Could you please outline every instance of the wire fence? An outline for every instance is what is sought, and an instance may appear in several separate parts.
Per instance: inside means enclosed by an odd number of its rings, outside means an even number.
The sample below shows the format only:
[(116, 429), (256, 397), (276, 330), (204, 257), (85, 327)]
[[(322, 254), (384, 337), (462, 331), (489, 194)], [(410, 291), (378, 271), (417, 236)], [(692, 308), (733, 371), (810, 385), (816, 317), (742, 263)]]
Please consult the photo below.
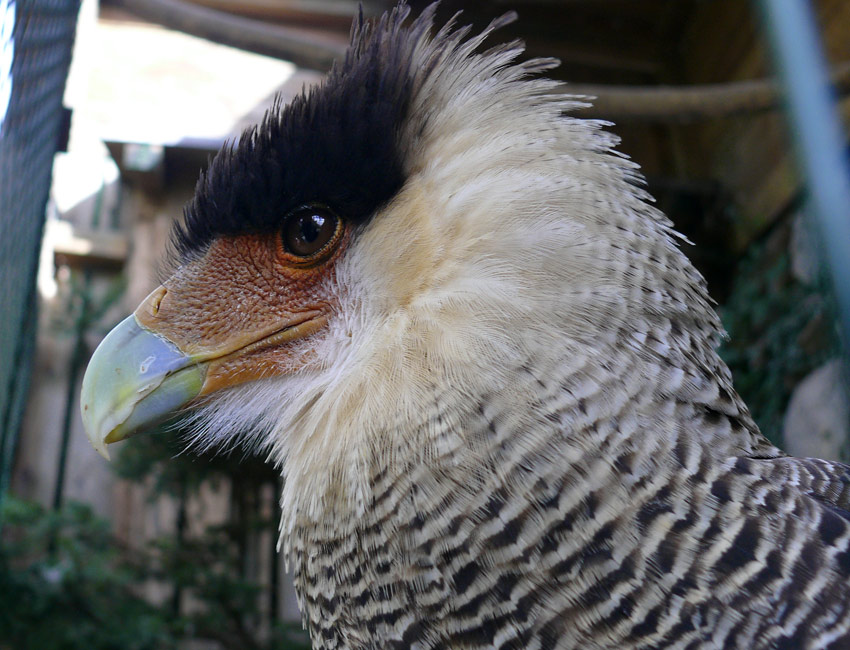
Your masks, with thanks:
[(80, 4), (79, 0), (0, 0), (0, 299), (3, 305), (0, 320), (0, 500), (6, 490), (29, 382), (37, 322), (35, 281), (54, 154), (67, 136), (69, 117), (62, 104)]

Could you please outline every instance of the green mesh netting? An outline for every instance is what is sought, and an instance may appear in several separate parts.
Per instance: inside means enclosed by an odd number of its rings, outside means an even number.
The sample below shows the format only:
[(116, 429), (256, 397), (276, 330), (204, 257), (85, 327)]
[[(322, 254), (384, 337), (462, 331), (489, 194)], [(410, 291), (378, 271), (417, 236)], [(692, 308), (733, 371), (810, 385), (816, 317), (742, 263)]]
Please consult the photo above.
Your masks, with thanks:
[(27, 391), (36, 329), (35, 300), (35, 280), (53, 160), (65, 119), (62, 103), (79, 9), (79, 0), (0, 0), (0, 500), (8, 483), (14, 449)]

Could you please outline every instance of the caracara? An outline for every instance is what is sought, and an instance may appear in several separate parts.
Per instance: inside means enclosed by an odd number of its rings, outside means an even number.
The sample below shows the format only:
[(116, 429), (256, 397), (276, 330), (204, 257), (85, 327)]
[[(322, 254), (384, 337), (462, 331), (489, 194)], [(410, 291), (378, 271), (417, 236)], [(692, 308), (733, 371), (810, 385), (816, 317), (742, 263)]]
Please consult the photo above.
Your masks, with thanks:
[(520, 62), (521, 44), (482, 46), (499, 21), (477, 36), (451, 25), (433, 31), (433, 6), (412, 22), (403, 5), (373, 23), (356, 20), (350, 50), (324, 81), (286, 106), (274, 104), (263, 121), (214, 157), (174, 234), (174, 274), (106, 338), (93, 357), (83, 384), (82, 407), (87, 433), (98, 450), (184, 408), (195, 446), (244, 444), (278, 464), (283, 476), (281, 540), (315, 649), (350, 649), (850, 648), (850, 468), (839, 463), (787, 457), (760, 434), (715, 350), (722, 331), (701, 277), (680, 250), (670, 222), (648, 202), (637, 167), (613, 150), (618, 141), (597, 122), (573, 115), (580, 102), (538, 74), (556, 64), (547, 58)]

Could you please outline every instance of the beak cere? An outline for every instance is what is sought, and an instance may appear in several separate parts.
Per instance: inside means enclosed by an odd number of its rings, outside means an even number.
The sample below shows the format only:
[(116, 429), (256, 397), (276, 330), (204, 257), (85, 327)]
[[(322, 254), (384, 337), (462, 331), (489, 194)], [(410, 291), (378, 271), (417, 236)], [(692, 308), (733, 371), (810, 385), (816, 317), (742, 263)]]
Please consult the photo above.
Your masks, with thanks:
[[(94, 352), (82, 382), (81, 407), (84, 427), (95, 450), (108, 459), (106, 446), (151, 427), (205, 395), (246, 382), (297, 371), (304, 359), (293, 358), (291, 342), (310, 336), (327, 324), (330, 303), (321, 299), (320, 280), (327, 275), (316, 269), (290, 269), (269, 267), (273, 256), (261, 254), (270, 247), (256, 237), (239, 237), (213, 245), (203, 260), (189, 265), (149, 295), (136, 311), (111, 331)], [(234, 251), (233, 246), (250, 247), (252, 255)], [(222, 268), (224, 259), (231, 266)]]

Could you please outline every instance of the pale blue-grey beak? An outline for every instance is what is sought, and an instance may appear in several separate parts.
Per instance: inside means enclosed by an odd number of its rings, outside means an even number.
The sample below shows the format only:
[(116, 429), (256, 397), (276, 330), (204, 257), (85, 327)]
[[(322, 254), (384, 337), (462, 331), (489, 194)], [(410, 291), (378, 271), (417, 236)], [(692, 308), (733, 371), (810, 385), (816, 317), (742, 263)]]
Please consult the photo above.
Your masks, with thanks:
[(135, 316), (131, 315), (114, 328), (100, 344), (91, 358), (82, 383), (81, 404), (83, 424), (92, 445), (104, 458), (109, 458), (105, 445), (124, 439), (143, 428), (147, 428), (176, 411), (199, 395), (205, 380), (206, 366), (180, 351), (175, 344), (139, 324)]

